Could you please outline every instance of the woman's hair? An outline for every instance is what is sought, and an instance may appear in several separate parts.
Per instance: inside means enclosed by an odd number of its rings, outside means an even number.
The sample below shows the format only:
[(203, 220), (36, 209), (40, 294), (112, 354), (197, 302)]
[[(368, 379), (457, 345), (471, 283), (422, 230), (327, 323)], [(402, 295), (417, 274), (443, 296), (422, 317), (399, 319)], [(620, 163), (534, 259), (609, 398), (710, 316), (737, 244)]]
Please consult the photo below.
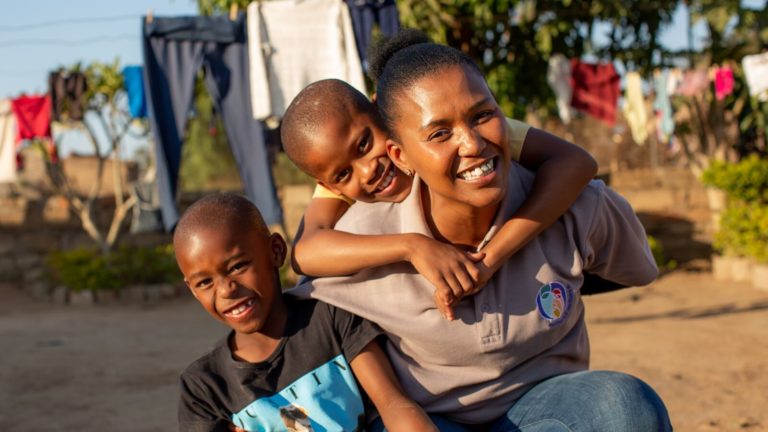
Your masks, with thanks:
[(392, 38), (382, 38), (375, 42), (369, 53), (369, 75), (376, 84), (377, 104), (382, 117), (391, 135), (397, 137), (393, 127), (395, 119), (396, 101), (401, 91), (408, 88), (423, 77), (438, 73), (449, 67), (458, 66), (466, 66), (482, 74), (480, 70), (473, 60), (457, 49), (444, 45), (433, 43), (423, 32), (412, 29), (404, 29)]

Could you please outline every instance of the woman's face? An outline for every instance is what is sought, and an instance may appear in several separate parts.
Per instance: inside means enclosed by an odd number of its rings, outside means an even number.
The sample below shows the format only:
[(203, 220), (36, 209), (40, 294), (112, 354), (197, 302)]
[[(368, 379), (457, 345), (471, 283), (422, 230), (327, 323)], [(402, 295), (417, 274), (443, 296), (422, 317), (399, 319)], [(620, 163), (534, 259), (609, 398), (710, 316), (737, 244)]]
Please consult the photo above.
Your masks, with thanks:
[(506, 120), (482, 76), (470, 67), (456, 66), (449, 67), (438, 73), (421, 79), (404, 91), (396, 101), (397, 107), (395, 126), (400, 143), (390, 142), (388, 149), (393, 160), (398, 161), (401, 167), (414, 169), (428, 186), (435, 206), (444, 203), (460, 203), (476, 208), (483, 208), (500, 203), (505, 195), (509, 162), (503, 155), (507, 140)]

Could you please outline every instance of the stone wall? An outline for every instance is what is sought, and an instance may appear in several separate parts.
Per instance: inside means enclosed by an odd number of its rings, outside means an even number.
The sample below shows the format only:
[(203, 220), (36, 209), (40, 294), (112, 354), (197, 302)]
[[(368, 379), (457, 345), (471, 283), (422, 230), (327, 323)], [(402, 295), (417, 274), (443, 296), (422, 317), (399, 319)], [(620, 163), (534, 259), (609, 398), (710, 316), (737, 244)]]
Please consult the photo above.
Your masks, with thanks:
[(611, 173), (608, 181), (611, 187), (626, 197), (640, 217), (648, 233), (658, 239), (664, 248), (667, 256), (682, 263), (699, 258), (708, 258), (711, 252), (711, 245), (714, 228), (706, 190), (687, 168), (667, 167), (668, 168), (627, 170)]
[[(705, 188), (684, 168), (626, 170), (614, 173), (605, 178), (611, 186), (628, 199), (644, 224), (648, 233), (656, 237), (664, 247), (667, 256), (682, 263), (699, 258), (710, 257), (713, 226)], [(84, 233), (77, 218), (69, 210), (67, 202), (63, 197), (51, 196), (40, 198), (0, 198), (0, 281), (12, 282), (36, 297), (49, 298), (52, 292), (46, 273), (45, 259), (52, 251), (95, 246), (94, 242)], [(279, 195), (284, 207), (286, 233), (291, 237), (296, 231), (304, 211), (311, 198), (312, 187), (302, 185), (281, 187)], [(153, 246), (170, 242), (170, 235), (164, 233), (133, 235), (124, 232), (121, 242), (134, 245)], [(98, 202), (99, 213), (108, 216), (99, 223), (107, 225), (112, 213), (111, 199), (105, 198)], [(182, 208), (197, 199), (199, 195), (184, 196)]]

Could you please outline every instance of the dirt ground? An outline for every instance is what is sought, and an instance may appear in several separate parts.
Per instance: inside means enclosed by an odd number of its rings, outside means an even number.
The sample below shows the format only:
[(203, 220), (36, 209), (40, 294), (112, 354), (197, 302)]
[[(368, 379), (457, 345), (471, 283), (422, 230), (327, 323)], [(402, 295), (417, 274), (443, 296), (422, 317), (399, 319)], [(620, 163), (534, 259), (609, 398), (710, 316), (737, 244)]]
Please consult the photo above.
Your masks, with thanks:
[[(10, 286), (0, 286), (0, 424), (0, 431), (167, 431), (176, 429), (177, 374), (225, 333), (225, 329), (206, 316), (190, 297), (155, 305), (125, 305), (66, 307), (32, 302)], [(649, 287), (629, 289), (586, 299), (592, 354), (592, 368), (618, 370), (634, 374), (651, 384), (667, 403), (676, 431), (768, 431), (768, 292), (761, 292), (745, 284), (715, 282), (710, 274), (678, 271), (665, 276)]]

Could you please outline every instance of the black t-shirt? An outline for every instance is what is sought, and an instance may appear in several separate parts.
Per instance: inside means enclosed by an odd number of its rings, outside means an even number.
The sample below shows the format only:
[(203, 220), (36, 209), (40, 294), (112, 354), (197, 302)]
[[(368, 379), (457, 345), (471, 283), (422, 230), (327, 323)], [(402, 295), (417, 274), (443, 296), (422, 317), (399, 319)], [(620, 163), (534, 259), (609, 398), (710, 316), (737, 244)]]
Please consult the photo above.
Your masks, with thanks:
[(298, 300), (288, 295), (284, 295), (288, 311), (288, 319), (284, 336), (271, 356), (263, 362), (253, 363), (235, 360), (228, 342), (232, 332), (210, 352), (190, 365), (181, 376), (181, 394), (178, 414), (180, 431), (226, 431), (229, 423), (249, 431), (363, 430), (365, 423), (364, 401), (349, 364), (367, 344), (382, 333), (373, 323), (324, 303), (311, 300)]

